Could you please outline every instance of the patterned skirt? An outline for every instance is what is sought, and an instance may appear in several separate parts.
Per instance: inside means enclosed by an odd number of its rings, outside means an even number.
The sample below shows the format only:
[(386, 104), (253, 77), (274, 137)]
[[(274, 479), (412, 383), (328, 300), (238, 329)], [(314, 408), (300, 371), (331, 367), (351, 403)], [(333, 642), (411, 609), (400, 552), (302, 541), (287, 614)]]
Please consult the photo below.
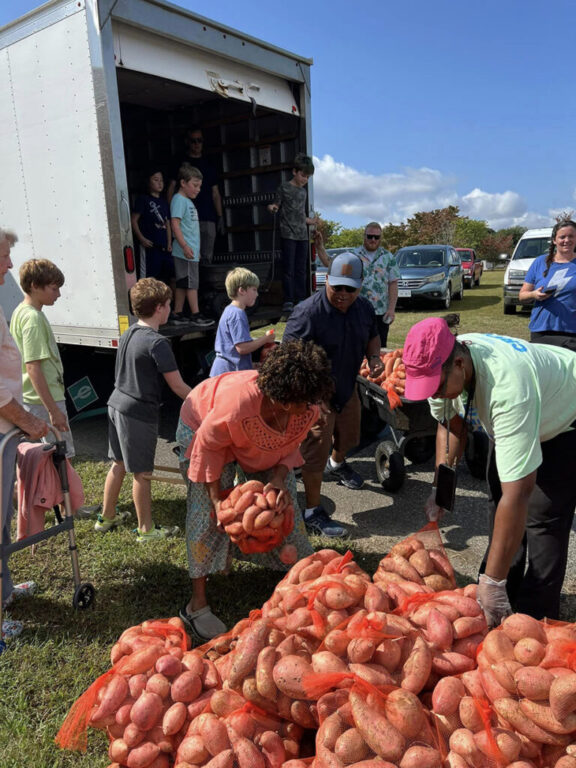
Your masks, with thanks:
[[(281, 546), (266, 553), (246, 555), (233, 545), (225, 532), (217, 528), (214, 511), (208, 492), (204, 483), (191, 482), (186, 475), (189, 462), (185, 460), (180, 462), (180, 468), (187, 481), (187, 492), (186, 537), (189, 572), (191, 579), (199, 578), (215, 573), (228, 572), (233, 558), (248, 561), (273, 570), (285, 571), (290, 568), (279, 559), (279, 551), (285, 543), (295, 545), (298, 559), (309, 555), (314, 551), (307, 536), (302, 514), (298, 506), (296, 480), (293, 471), (289, 471), (286, 480), (286, 487), (291, 496), (295, 513), (294, 530), (284, 541)], [(232, 462), (224, 466), (220, 480), (223, 490), (253, 478), (266, 483), (268, 474), (266, 471), (255, 473), (245, 473), (237, 463)], [(180, 420), (176, 434), (181, 456), (185, 454), (194, 434), (193, 430)]]

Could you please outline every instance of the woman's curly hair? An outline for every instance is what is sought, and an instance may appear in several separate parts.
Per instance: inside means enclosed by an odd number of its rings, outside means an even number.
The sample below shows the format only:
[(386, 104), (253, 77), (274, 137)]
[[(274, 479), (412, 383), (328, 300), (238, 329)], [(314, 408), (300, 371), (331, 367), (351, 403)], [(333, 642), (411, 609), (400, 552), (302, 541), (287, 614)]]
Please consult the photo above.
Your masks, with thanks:
[(333, 394), (334, 386), (330, 363), (324, 349), (311, 341), (294, 340), (282, 343), (269, 353), (259, 370), (258, 385), (261, 391), (270, 399), (283, 404), (328, 402)]

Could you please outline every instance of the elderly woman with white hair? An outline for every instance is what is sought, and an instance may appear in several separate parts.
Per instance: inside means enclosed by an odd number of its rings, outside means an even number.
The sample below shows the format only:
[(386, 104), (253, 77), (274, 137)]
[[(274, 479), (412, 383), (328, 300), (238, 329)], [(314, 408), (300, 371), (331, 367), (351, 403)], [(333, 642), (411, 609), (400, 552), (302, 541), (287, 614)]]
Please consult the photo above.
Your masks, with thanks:
[[(22, 369), (20, 353), (11, 335), (1, 306), (0, 307), (0, 441), (13, 427), (18, 427), (33, 439), (39, 439), (48, 433), (48, 425), (25, 410), (22, 406)], [(11, 440), (5, 447), (3, 454), (1, 498), (1, 532), (3, 545), (7, 545), (11, 542), (10, 532), (13, 509), (13, 491), (15, 475), (17, 440)], [(6, 557), (2, 561), (2, 593), (5, 607), (17, 596), (29, 592), (33, 589), (33, 582), (27, 582), (15, 586), (12, 581)], [(15, 235), (0, 228), (0, 286), (4, 284), (6, 274), (13, 266), (10, 257), (10, 251), (17, 239)], [(20, 635), (23, 627), (21, 621), (3, 620), (1, 634), (3, 641)]]

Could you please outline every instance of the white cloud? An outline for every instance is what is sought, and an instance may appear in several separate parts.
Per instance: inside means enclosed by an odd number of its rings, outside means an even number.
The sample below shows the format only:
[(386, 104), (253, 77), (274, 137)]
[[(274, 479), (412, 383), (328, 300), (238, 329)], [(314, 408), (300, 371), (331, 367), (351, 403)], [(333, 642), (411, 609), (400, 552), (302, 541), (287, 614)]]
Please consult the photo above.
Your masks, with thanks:
[(403, 172), (377, 175), (363, 172), (336, 160), (331, 155), (325, 155), (321, 158), (314, 157), (315, 166), (314, 183), (315, 207), (327, 218), (342, 222), (346, 226), (360, 226), (369, 220), (377, 220), (383, 223), (400, 223), (419, 211), (426, 211), (456, 205), (464, 216), (486, 220), (493, 229), (517, 225), (528, 227), (547, 226), (553, 223), (553, 213), (542, 214), (528, 211), (526, 204), (520, 194), (510, 190), (500, 193), (492, 193), (476, 188), (463, 195), (459, 195), (456, 189), (457, 180), (437, 170), (428, 168), (406, 168)]

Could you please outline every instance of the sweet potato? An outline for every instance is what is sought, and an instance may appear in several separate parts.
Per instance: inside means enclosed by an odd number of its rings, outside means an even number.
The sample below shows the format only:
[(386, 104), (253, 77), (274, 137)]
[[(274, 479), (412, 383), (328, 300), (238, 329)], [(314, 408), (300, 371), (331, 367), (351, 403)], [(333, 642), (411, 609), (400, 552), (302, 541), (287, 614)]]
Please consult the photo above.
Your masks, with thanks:
[(549, 698), (551, 711), (558, 720), (564, 720), (568, 715), (576, 710), (576, 673), (570, 673), (570, 674), (558, 677), (551, 682)]
[(114, 674), (104, 689), (98, 707), (91, 715), (91, 719), (95, 721), (103, 719), (110, 715), (115, 714), (129, 693), (129, 685), (127, 679), (122, 675)]
[(399, 768), (442, 768), (443, 764), (442, 758), (438, 750), (432, 747), (415, 745), (408, 748), (404, 754), (399, 764)]
[(544, 729), (538, 725), (523, 712), (518, 701), (507, 697), (494, 700), (493, 705), (498, 715), (511, 725), (514, 730), (528, 738), (529, 740), (543, 744), (561, 745), (569, 743), (569, 737), (552, 733)]
[(127, 768), (148, 768), (160, 753), (159, 747), (151, 741), (146, 741), (130, 750), (126, 762)]
[(450, 749), (462, 757), (471, 765), (480, 765), (479, 759), (480, 753), (478, 748), (474, 739), (474, 735), (468, 728), (459, 728), (450, 735), (449, 740)]
[(155, 673), (147, 680), (146, 690), (158, 694), (162, 699), (166, 699), (170, 693), (171, 689), (171, 683), (167, 677), (160, 673)]
[(464, 685), (460, 679), (455, 677), (444, 677), (437, 683), (432, 694), (432, 708), (434, 713), (442, 715), (450, 715), (456, 713), (458, 710), (460, 700), (465, 696), (466, 692)]
[(346, 765), (351, 764), (355, 764), (369, 756), (371, 751), (358, 730), (353, 727), (346, 730), (337, 740), (333, 750), (336, 756)]
[(200, 676), (202, 673), (204, 668), (203, 661), (202, 657), (198, 653), (194, 651), (190, 651), (185, 653), (182, 658), (182, 666), (187, 670), (195, 674)]
[(532, 638), (545, 645), (547, 641), (546, 634), (541, 624), (535, 619), (530, 616), (519, 613), (515, 613), (505, 619), (502, 623), (502, 630), (507, 637), (514, 643), (526, 638)]
[(108, 753), (111, 760), (125, 765), (130, 749), (130, 748), (122, 738), (112, 740), (109, 746)]
[(160, 696), (151, 692), (144, 691), (140, 696), (133, 706), (130, 714), (131, 720), (137, 727), (144, 731), (149, 730), (160, 721), (163, 710), (163, 702)]
[(490, 662), (494, 664), (506, 659), (515, 659), (514, 654), (514, 644), (504, 632), (495, 628), (489, 632), (484, 639), (483, 652), (488, 658)]
[(181, 743), (178, 749), (178, 759), (183, 760), (192, 764), (201, 764), (209, 758), (210, 754), (201, 736), (199, 735), (194, 735), (190, 736), (186, 736)]
[(514, 674), (514, 681), (517, 693), (524, 697), (534, 701), (544, 700), (550, 698), (550, 704), (553, 714), (561, 720), (567, 713), (563, 713), (560, 717), (558, 711), (552, 705), (551, 687), (554, 679), (550, 671), (539, 667), (527, 666), (521, 666)]
[(301, 657), (296, 655), (288, 655), (278, 660), (273, 670), (273, 679), (275, 684), (280, 691), (286, 695), (294, 699), (306, 699), (307, 695), (304, 687), (302, 683), (303, 678), (312, 673), (313, 669), (311, 664)]
[(394, 573), (402, 577), (403, 579), (420, 584), (424, 583), (423, 579), (415, 568), (403, 557), (399, 555), (391, 553), (381, 561), (379, 567), (386, 571)]
[(454, 675), (460, 674), (464, 672), (473, 670), (475, 667), (475, 661), (468, 656), (451, 651), (446, 651), (441, 653), (439, 652), (432, 654), (432, 670), (441, 676)]
[[(507, 765), (511, 762), (517, 760), (520, 754), (522, 744), (519, 737), (513, 732), (505, 729), (497, 728), (492, 728), (489, 736), (486, 730), (482, 730), (474, 734), (474, 741), (483, 754), (495, 760), (499, 761)], [(494, 741), (501, 755), (494, 748)]]
[(169, 736), (174, 735), (182, 728), (187, 717), (187, 710), (186, 705), (182, 702), (174, 702), (164, 714), (162, 721), (162, 729), (165, 735)]
[(142, 742), (146, 736), (146, 732), (142, 731), (133, 723), (129, 723), (125, 728), (122, 737), (129, 748), (132, 748)]
[(536, 724), (547, 731), (557, 734), (569, 734), (576, 731), (576, 713), (569, 713), (566, 717), (561, 720), (556, 718), (547, 702), (543, 702), (531, 701), (527, 699), (520, 699), (520, 710)]
[(432, 670), (432, 654), (422, 637), (418, 637), (415, 642), (411, 652), (402, 669), (402, 675), (401, 687), (416, 694), (420, 693), (429, 677)]
[(156, 671), (168, 678), (173, 678), (182, 672), (182, 662), (172, 654), (166, 653), (157, 660), (155, 666)]
[(369, 662), (372, 658), (376, 648), (376, 641), (368, 638), (353, 637), (347, 647), (347, 656), (350, 663), (356, 663), (360, 664)]
[(270, 627), (265, 620), (259, 619), (241, 635), (234, 651), (234, 660), (230, 669), (228, 680), (228, 684), (232, 689), (239, 688), (244, 677), (255, 668), (259, 653), (265, 645)]
[(465, 616), (458, 618), (454, 621), (453, 630), (455, 640), (456, 639), (462, 639), (478, 633), (484, 633), (487, 628), (486, 620), (484, 614), (473, 617)]
[(480, 671), (476, 669), (469, 672), (464, 672), (460, 677), (461, 680), (469, 695), (478, 698), (485, 698), (486, 696), (483, 686)]
[(366, 742), (374, 752), (385, 760), (389, 760), (393, 762), (398, 762), (405, 751), (405, 739), (381, 712), (367, 703), (364, 697), (354, 691), (350, 691), (350, 702), (356, 727)]
[(179, 675), (171, 684), (171, 697), (174, 702), (180, 702), (189, 703), (195, 700), (202, 691), (202, 682), (200, 677), (196, 674), (190, 671), (186, 670)]
[(259, 742), (262, 753), (266, 763), (266, 768), (282, 768), (286, 759), (286, 751), (281, 736), (277, 733), (273, 731), (266, 731), (261, 734)]
[(514, 649), (514, 655), (518, 662), (526, 666), (537, 666), (544, 658), (546, 649), (544, 644), (533, 638), (527, 637), (516, 642)]
[(510, 693), (513, 694), (517, 693), (517, 687), (514, 676), (517, 671), (523, 668), (522, 664), (513, 660), (507, 659), (491, 666), (491, 670), (498, 683)]
[(388, 720), (399, 732), (403, 736), (409, 741), (414, 739), (423, 727), (424, 723), (424, 712), (421, 704), (417, 696), (409, 691), (400, 688), (391, 692), (386, 699), (385, 706), (385, 713)]
[(428, 614), (426, 624), (426, 639), (433, 648), (440, 650), (445, 650), (451, 647), (454, 638), (453, 633), (453, 626), (449, 619), (433, 607)]
[(434, 574), (436, 570), (428, 552), (424, 549), (415, 551), (408, 559), (408, 562), (416, 569), (420, 576), (425, 577)]
[(474, 733), (476, 733), (483, 730), (485, 726), (477, 707), (474, 698), (467, 696), (463, 696), (459, 703), (458, 711), (459, 717), (463, 727)]
[(349, 671), (361, 679), (377, 687), (385, 687), (397, 684), (395, 680), (381, 665), (369, 663), (365, 664), (359, 663), (352, 663), (348, 665)]
[(150, 646), (139, 650), (135, 651), (128, 656), (123, 657), (118, 663), (117, 667), (119, 672), (124, 675), (137, 675), (146, 672), (153, 667), (160, 656), (164, 654), (163, 649), (157, 646)]
[(258, 655), (255, 676), (258, 693), (265, 698), (271, 701), (275, 700), (278, 692), (272, 674), (278, 656), (277, 649), (268, 645), (263, 648)]
[(202, 738), (208, 752), (214, 757), (220, 753), (231, 748), (229, 737), (225, 724), (218, 718), (207, 719), (202, 722), (199, 729), (199, 734)]

